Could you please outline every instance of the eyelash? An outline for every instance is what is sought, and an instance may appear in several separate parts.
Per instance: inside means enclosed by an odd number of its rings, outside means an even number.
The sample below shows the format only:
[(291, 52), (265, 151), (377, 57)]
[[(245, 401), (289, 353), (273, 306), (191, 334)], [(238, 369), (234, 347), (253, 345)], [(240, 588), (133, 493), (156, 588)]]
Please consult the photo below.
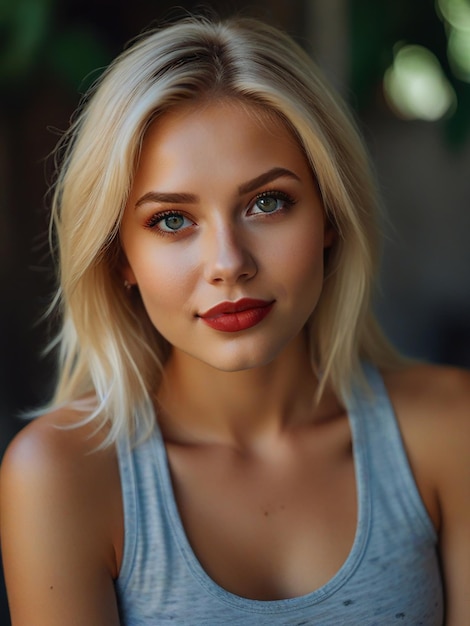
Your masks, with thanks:
[[(271, 212), (265, 212), (261, 211), (254, 215), (263, 215), (268, 216), (280, 213), (290, 209), (296, 202), (295, 198), (284, 192), (276, 190), (269, 190), (259, 193), (248, 205), (248, 210), (252, 209), (260, 199), (267, 198), (273, 198), (284, 202), (284, 206)], [(145, 227), (155, 232), (160, 236), (174, 236), (186, 229), (174, 230), (173, 232), (165, 231), (157, 226), (159, 222), (168, 217), (182, 217), (191, 221), (183, 212), (174, 210), (168, 210), (153, 214), (145, 223)]]

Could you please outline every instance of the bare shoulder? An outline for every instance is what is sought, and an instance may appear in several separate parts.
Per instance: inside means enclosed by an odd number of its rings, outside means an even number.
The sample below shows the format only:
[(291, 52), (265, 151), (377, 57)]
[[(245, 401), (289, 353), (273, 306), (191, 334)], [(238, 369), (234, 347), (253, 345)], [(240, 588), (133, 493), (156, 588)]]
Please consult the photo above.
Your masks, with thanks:
[(459, 368), (418, 363), (393, 372), (384, 372), (384, 380), (401, 426), (406, 431), (420, 430), (426, 439), (450, 437), (470, 437), (470, 372)]
[(9, 601), (14, 622), (19, 624), (102, 623), (102, 617), (109, 616), (109, 624), (114, 623), (116, 612), (112, 580), (117, 575), (118, 551), (122, 534), (122, 521), (118, 467), (114, 448), (97, 449), (104, 435), (94, 433), (92, 425), (78, 426), (79, 414), (72, 410), (61, 410), (38, 418), (26, 426), (13, 440), (5, 453), (0, 474), (0, 510), (2, 549)]
[(66, 488), (69, 493), (71, 486), (79, 490), (87, 489), (91, 495), (104, 482), (116, 476), (117, 464), (113, 447), (98, 449), (104, 438), (103, 431), (96, 431), (96, 424), (80, 424), (81, 414), (72, 409), (63, 409), (42, 416), (32, 421), (22, 429), (9, 445), (3, 458), (0, 477), (3, 483), (12, 481), (18, 489), (22, 484), (26, 488), (34, 484), (35, 488), (54, 489)]
[(401, 369), (384, 372), (384, 379), (391, 395), (412, 403), (417, 407), (421, 405), (428, 408), (432, 406), (441, 408), (450, 405), (455, 409), (469, 407), (468, 403), (470, 399), (470, 371), (454, 367), (435, 365), (427, 363), (414, 363)]
[(111, 509), (115, 510), (119, 502), (120, 491), (118, 466), (114, 447), (99, 448), (104, 439), (104, 431), (96, 428), (96, 424), (82, 424), (83, 414), (73, 409), (62, 409), (39, 417), (25, 426), (9, 445), (2, 461), (0, 476), (1, 495), (7, 497), (11, 490), (17, 500), (23, 496), (31, 503), (46, 498), (49, 504), (59, 506), (67, 504), (77, 506), (83, 497), (86, 505), (81, 508), (81, 517), (82, 523), (87, 512), (94, 518), (94, 511), (101, 512), (102, 502), (109, 506), (116, 501)]
[(401, 371), (384, 373), (384, 380), (397, 416), (412, 469), (424, 502), (438, 532), (440, 551), (446, 596), (446, 623), (450, 626), (470, 623), (470, 395), (470, 372), (456, 368), (419, 364), (405, 368)]
[[(418, 438), (433, 457), (433, 464), (449, 455), (451, 447), (455, 452), (464, 442), (467, 449), (470, 436), (470, 372), (458, 368), (418, 363), (393, 372), (384, 372), (384, 380), (403, 432), (410, 442)], [(414, 445), (419, 445), (416, 441)]]
[(88, 414), (72, 407), (65, 407), (44, 414), (28, 422), (13, 440), (8, 449), (20, 449), (24, 446), (40, 444), (39, 446), (59, 444), (58, 451), (66, 449), (67, 453), (80, 450), (86, 453), (98, 448), (104, 440), (105, 431), (98, 428), (96, 422), (86, 424), (85, 419)]
[[(70, 452), (87, 445), (86, 440), (89, 436), (89, 428), (87, 434), (80, 426), (80, 413), (72, 409), (64, 408), (43, 415), (31, 420), (13, 439), (8, 447), (4, 457), (4, 463), (7, 465), (18, 462), (25, 456), (27, 460), (36, 461), (41, 457), (42, 453), (47, 452), (46, 459), (58, 461), (62, 455), (65, 461)], [(48, 456), (53, 453), (52, 459)]]
[(470, 456), (468, 451), (470, 443), (470, 372), (457, 368), (418, 363), (405, 367), (400, 370), (383, 373), (385, 383), (401, 429), (405, 445), (416, 480), (435, 525), (440, 528), (445, 505), (452, 493), (461, 485), (461, 489), (466, 489), (462, 482), (466, 473), (470, 480)]

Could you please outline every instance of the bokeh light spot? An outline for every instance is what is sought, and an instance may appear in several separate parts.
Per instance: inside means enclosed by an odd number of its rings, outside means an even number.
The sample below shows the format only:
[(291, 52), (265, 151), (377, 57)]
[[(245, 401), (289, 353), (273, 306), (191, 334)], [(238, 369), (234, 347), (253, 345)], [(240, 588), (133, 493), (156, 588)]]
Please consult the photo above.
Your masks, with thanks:
[(465, 31), (453, 29), (449, 36), (448, 45), (448, 55), (452, 70), (456, 77), (465, 81), (470, 82), (470, 31)]
[(437, 8), (441, 15), (449, 25), (458, 30), (466, 30), (470, 31), (470, 0), (437, 0)]
[(398, 48), (392, 65), (384, 74), (384, 92), (387, 101), (396, 114), (405, 119), (420, 119), (428, 121), (435, 121), (441, 118), (455, 106), (456, 100), (455, 92), (446, 77), (436, 56), (426, 48), (418, 45), (408, 45)]

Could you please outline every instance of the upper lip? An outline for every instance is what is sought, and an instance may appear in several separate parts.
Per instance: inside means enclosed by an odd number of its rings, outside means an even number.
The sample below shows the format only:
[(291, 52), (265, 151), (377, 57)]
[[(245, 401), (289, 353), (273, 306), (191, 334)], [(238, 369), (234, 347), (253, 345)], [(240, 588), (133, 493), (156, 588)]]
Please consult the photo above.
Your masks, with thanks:
[(255, 308), (266, 307), (274, 302), (260, 299), (243, 298), (235, 302), (228, 301), (222, 302), (202, 313), (198, 314), (198, 317), (205, 318), (213, 318), (225, 314), (231, 314)]

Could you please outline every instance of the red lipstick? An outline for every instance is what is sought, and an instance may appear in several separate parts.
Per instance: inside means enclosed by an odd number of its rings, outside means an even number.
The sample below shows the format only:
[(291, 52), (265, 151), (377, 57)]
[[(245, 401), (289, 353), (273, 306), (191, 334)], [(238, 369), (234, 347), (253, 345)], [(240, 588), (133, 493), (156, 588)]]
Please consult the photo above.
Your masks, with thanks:
[(256, 299), (244, 298), (234, 302), (223, 302), (203, 313), (198, 315), (207, 325), (216, 330), (227, 332), (235, 332), (244, 330), (254, 326), (261, 322), (269, 313), (274, 305), (274, 301), (268, 301)]

